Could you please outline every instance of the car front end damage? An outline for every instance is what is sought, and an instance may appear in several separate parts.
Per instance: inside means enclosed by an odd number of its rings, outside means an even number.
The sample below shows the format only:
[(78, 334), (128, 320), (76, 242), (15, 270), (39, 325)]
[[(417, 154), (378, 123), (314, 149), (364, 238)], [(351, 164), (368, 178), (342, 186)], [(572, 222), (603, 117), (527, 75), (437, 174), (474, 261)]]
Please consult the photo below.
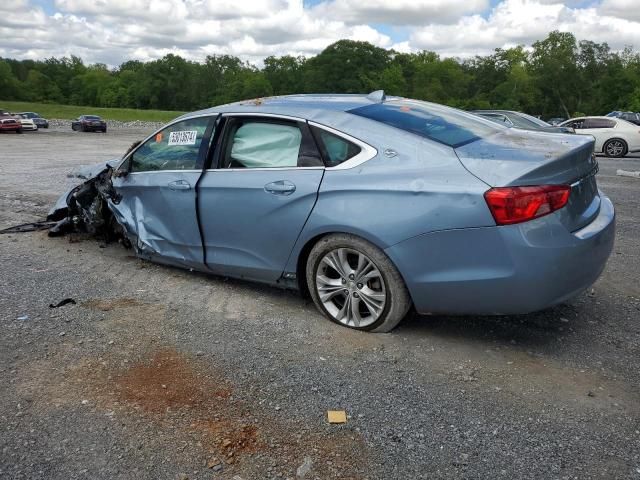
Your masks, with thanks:
[(127, 246), (131, 245), (111, 210), (112, 206), (119, 204), (120, 198), (114, 190), (111, 180), (114, 173), (114, 168), (120, 160), (115, 160), (89, 167), (82, 168), (75, 172), (72, 176), (84, 181), (60, 196), (56, 203), (48, 213), (47, 220), (56, 222), (49, 230), (49, 236), (60, 236), (70, 232), (84, 232), (101, 237), (106, 241), (113, 241), (118, 240)]

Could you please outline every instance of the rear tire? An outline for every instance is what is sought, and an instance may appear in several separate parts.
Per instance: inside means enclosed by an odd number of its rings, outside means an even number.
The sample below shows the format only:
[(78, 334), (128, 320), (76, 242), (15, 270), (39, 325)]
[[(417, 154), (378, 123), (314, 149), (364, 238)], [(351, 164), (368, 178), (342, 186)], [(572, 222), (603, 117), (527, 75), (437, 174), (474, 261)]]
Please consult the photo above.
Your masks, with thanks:
[(309, 292), (317, 308), (332, 321), (346, 327), (364, 331), (377, 332), (389, 332), (405, 317), (411, 306), (411, 299), (401, 275), (388, 257), (379, 248), (365, 240), (349, 234), (332, 234), (320, 239), (312, 249), (307, 260), (306, 269), (306, 279)]
[(628, 152), (628, 147), (627, 143), (623, 140), (618, 138), (614, 138), (609, 140), (605, 143), (603, 147), (603, 151), (607, 157), (616, 158), (620, 158), (625, 156)]

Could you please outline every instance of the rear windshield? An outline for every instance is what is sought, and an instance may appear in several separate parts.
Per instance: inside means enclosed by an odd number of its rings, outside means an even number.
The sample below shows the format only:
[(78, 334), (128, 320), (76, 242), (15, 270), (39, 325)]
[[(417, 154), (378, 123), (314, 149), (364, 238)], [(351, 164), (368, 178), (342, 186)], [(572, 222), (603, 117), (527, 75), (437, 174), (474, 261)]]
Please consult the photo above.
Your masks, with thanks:
[(421, 136), (455, 148), (491, 135), (504, 129), (502, 126), (468, 113), (445, 106), (414, 100), (402, 99), (358, 108), (348, 111), (350, 113), (368, 118)]

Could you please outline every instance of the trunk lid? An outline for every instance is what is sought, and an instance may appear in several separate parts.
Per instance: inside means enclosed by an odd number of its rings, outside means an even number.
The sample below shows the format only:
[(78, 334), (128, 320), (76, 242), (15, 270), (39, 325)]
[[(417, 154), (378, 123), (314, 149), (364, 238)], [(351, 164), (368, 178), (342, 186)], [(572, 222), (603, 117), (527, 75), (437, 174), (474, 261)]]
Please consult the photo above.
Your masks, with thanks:
[(591, 222), (599, 213), (600, 201), (595, 176), (598, 167), (594, 155), (594, 138), (589, 136), (564, 134), (557, 134), (509, 129), (454, 149), (461, 162), (472, 174), (492, 187), (561, 184), (570, 185), (572, 189), (568, 204), (558, 212), (562, 222), (570, 231), (576, 231)]

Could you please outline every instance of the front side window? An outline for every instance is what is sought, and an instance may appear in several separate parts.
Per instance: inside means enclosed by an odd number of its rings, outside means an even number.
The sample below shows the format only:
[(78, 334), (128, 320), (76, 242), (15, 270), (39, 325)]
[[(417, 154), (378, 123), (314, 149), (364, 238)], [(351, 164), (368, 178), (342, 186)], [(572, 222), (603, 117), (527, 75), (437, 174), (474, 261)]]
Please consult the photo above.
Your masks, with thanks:
[(132, 155), (130, 161), (130, 171), (135, 172), (171, 170), (191, 170), (196, 169), (200, 147), (211, 117), (199, 117), (178, 122), (171, 125), (157, 133), (138, 148)]
[(504, 127), (466, 112), (436, 104), (421, 101), (402, 99), (351, 109), (349, 113), (365, 117), (435, 141), (455, 148), (489, 136), (501, 131)]
[(353, 143), (339, 136), (318, 127), (312, 126), (311, 128), (314, 136), (322, 152), (327, 167), (334, 167), (355, 156), (361, 152), (361, 148)]

